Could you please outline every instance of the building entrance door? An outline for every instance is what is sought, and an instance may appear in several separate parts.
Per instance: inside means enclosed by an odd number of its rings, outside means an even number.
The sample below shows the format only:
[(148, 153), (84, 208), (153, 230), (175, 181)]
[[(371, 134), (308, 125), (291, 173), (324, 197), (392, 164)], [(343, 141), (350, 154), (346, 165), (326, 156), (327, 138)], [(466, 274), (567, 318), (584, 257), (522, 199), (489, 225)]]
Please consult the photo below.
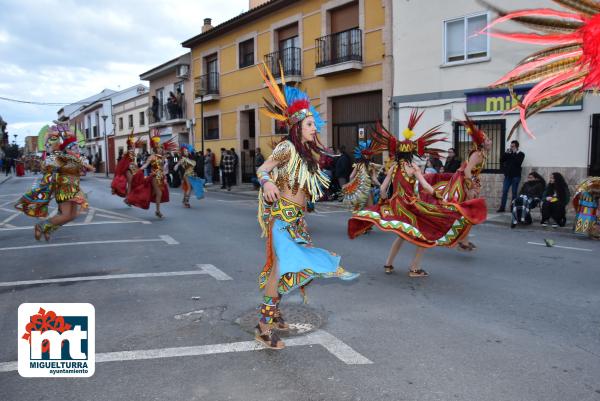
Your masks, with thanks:
[(255, 121), (256, 113), (254, 109), (240, 112), (240, 160), (241, 176), (242, 182), (251, 182), (251, 178), (255, 176), (255, 158), (256, 136), (256, 125)]
[(591, 141), (590, 162), (588, 174), (590, 176), (600, 176), (600, 114), (592, 114), (592, 136)]

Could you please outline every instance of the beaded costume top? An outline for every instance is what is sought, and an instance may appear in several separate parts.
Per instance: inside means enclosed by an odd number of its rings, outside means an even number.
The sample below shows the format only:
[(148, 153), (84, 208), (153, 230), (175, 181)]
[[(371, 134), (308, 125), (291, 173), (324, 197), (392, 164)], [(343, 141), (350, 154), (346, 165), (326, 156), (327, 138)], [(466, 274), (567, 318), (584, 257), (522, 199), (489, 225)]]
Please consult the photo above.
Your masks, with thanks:
[(184, 175), (187, 176), (195, 176), (195, 172), (194, 169), (196, 165), (196, 161), (192, 160), (193, 159), (183, 156), (182, 157), (179, 163), (184, 169)]

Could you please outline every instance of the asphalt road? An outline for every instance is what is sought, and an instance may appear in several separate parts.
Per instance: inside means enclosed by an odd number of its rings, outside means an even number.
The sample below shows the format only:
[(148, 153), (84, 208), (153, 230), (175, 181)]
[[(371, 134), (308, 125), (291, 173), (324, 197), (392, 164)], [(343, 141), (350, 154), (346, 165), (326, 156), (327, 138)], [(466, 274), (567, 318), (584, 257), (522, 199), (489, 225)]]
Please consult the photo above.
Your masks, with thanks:
[[(122, 351), (158, 350), (153, 358), (97, 362), (94, 377), (63, 379), (21, 378), (14, 369), (0, 373), (0, 400), (26, 400), (418, 400), (531, 401), (600, 400), (600, 244), (562, 232), (506, 228), (487, 224), (474, 228), (471, 240), (480, 247), (472, 254), (450, 249), (434, 249), (426, 252), (422, 264), (431, 277), (411, 280), (405, 272), (415, 251), (409, 244), (398, 255), (395, 275), (384, 275), (382, 266), (394, 236), (377, 231), (352, 241), (345, 236), (348, 214), (333, 206), (317, 204), (318, 213), (307, 216), (316, 245), (340, 253), (346, 269), (362, 273), (357, 281), (322, 280), (308, 287), (309, 305), (327, 320), (321, 328), (325, 342), (299, 336), (283, 351), (243, 349), (230, 344), (251, 341), (253, 337), (235, 322), (260, 302), (255, 280), (264, 260), (264, 247), (256, 220), (256, 200), (231, 193), (209, 192), (205, 200), (192, 200), (192, 209), (183, 209), (179, 191), (172, 192), (172, 201), (163, 206), (164, 220), (155, 219), (153, 212), (128, 207), (110, 193), (107, 180), (91, 177), (83, 179), (83, 187), (89, 194), (92, 211), (55, 233), (49, 247), (25, 248), (36, 244), (31, 227), (33, 220), (12, 211), (12, 203), (33, 183), (33, 177), (12, 179), (0, 185), (0, 334), (4, 340), (0, 352), (0, 369), (17, 360), (17, 307), (24, 302), (89, 302), (96, 307), (96, 355)], [(202, 352), (180, 357), (172, 350), (222, 344), (229, 352)], [(146, 276), (83, 281), (81, 277), (146, 273)], [(69, 278), (75, 281), (31, 284), (9, 282)], [(286, 298), (282, 306), (302, 304), (299, 293)], [(202, 265), (213, 265), (212, 275), (185, 273), (204, 269)], [(549, 238), (556, 242), (553, 248), (535, 245)], [(151, 275), (147, 274), (183, 271), (185, 275)]]

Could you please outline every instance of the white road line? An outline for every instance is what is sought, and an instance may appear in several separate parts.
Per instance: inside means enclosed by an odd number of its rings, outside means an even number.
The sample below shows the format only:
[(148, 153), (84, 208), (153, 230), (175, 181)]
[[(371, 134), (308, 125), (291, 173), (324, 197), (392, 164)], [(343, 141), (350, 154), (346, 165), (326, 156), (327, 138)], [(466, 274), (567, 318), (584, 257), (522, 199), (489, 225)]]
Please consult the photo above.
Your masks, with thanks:
[(10, 194), (0, 194), (0, 197), (15, 196), (20, 196), (23, 194), (21, 193), (12, 193)]
[[(140, 221), (133, 220), (129, 221), (105, 221), (85, 223), (69, 223), (62, 227), (81, 226), (93, 225), (114, 224), (126, 224), (133, 223), (148, 224), (152, 223), (148, 221)], [(25, 230), (33, 229), (33, 226), (18, 226), (20, 227), (10, 226), (13, 228), (0, 228), (0, 232), (4, 231)]]
[(84, 221), (84, 223), (88, 224), (91, 223), (95, 215), (95, 209), (91, 208), (88, 211), (88, 212)]
[(202, 272), (211, 276), (217, 280), (223, 281), (226, 280), (232, 280), (232, 278), (228, 275), (219, 269), (215, 266), (211, 264), (197, 264), (196, 266), (201, 269)]
[(48, 244), (32, 245), (26, 246), (10, 247), (0, 248), (0, 251), (12, 250), (29, 249), (37, 248), (56, 247), (68, 246), (83, 245), (103, 244), (114, 243), (130, 243), (153, 242), (165, 242), (169, 245), (176, 245), (180, 243), (171, 237), (167, 235), (162, 235), (157, 239), (140, 239), (118, 240), (95, 241), (75, 242), (68, 243)]
[[(108, 214), (116, 216), (127, 219), (132, 219), (132, 217), (126, 214), (116, 212), (108, 210), (95, 207), (93, 207), (95, 210), (105, 214)], [(141, 219), (137, 219), (135, 220), (139, 220)]]
[(12, 212), (16, 209), (7, 209), (3, 207), (10, 204), (12, 204), (16, 203), (19, 199), (13, 199), (15, 200), (7, 201), (5, 202), (0, 204), (0, 208), (3, 210)]
[[(141, 350), (98, 353), (95, 356), (96, 363), (130, 361), (157, 359), (192, 356), (210, 355), (237, 352), (259, 351), (266, 348), (261, 344), (255, 341), (240, 342), (195, 346)], [(321, 345), (334, 356), (347, 365), (361, 365), (374, 363), (334, 336), (322, 330), (318, 330), (305, 336), (285, 340), (286, 347), (313, 345)], [(17, 370), (17, 362), (0, 362), (0, 372), (9, 372)]]
[(10, 216), (1, 222), (0, 221), (0, 225), (5, 225), (9, 222), (20, 215), (21, 215), (21, 212), (18, 212)]
[[(570, 247), (554, 245), (553, 244), (552, 248), (557, 248), (574, 250), (581, 251), (592, 252), (594, 251), (590, 249), (578, 248), (574, 247)], [(534, 245), (547, 247), (547, 245), (542, 243), (528, 242), (528, 244)]]

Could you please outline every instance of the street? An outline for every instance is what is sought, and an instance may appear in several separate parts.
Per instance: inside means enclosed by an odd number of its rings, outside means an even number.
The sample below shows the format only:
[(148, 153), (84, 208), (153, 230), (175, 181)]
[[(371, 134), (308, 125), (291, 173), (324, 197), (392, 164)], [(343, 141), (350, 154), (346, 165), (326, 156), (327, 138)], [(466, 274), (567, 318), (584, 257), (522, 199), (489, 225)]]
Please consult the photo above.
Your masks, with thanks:
[[(182, 208), (180, 189), (171, 190), (171, 202), (160, 207), (166, 218), (158, 220), (153, 211), (127, 207), (120, 198), (110, 195), (109, 180), (97, 177), (82, 178), (82, 188), (89, 194), (90, 211), (56, 232), (49, 243), (33, 240), (33, 220), (15, 211), (12, 205), (33, 183), (34, 177), (14, 177), (0, 185), (0, 331), (4, 346), (0, 348), (0, 387), (2, 400), (246, 400), (511, 400), (577, 401), (600, 400), (600, 244), (562, 231), (510, 228), (486, 223), (473, 229), (471, 241), (479, 247), (472, 254), (444, 248), (427, 250), (422, 264), (431, 276), (413, 280), (405, 274), (416, 249), (408, 244), (400, 251), (392, 276), (383, 274), (383, 264), (394, 237), (376, 230), (351, 242), (345, 233), (349, 214), (337, 205), (317, 203), (317, 211), (306, 218), (316, 245), (339, 253), (346, 270), (362, 273), (356, 281), (320, 280), (307, 287), (308, 305), (297, 291), (282, 301), (283, 314), (288, 307), (307, 320), (295, 336), (284, 338), (288, 346), (282, 351), (265, 350), (255, 343), (246, 323), (261, 300), (256, 281), (266, 255), (256, 218), (256, 198), (211, 189), (204, 200), (191, 199), (191, 209)], [(93, 377), (56, 380), (20, 377), (17, 371), (17, 309), (22, 302), (91, 302), (96, 310), (96, 369)], [(554, 239), (556, 247), (544, 247), (544, 239)]]

